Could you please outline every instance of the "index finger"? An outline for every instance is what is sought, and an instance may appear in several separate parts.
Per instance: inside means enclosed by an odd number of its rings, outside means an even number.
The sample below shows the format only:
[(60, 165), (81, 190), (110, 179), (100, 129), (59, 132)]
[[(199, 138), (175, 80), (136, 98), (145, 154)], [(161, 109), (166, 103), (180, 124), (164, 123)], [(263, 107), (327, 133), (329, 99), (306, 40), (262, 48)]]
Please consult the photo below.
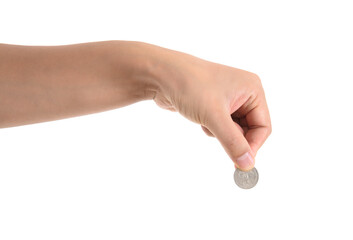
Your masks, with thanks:
[(268, 108), (264, 94), (262, 94), (261, 98), (257, 105), (246, 114), (246, 119), (248, 126), (248, 130), (245, 135), (248, 142), (255, 157), (257, 152), (271, 133), (272, 129), (270, 117)]

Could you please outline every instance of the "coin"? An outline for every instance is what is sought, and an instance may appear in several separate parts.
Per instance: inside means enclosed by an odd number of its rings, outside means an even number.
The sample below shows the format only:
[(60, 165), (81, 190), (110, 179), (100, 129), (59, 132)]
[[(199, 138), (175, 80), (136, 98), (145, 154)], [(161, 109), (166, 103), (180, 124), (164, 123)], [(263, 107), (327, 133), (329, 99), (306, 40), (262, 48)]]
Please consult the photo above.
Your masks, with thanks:
[(238, 186), (243, 189), (248, 189), (252, 188), (257, 184), (259, 177), (259, 175), (256, 169), (257, 168), (253, 168), (249, 171), (244, 171), (237, 169), (235, 170), (234, 175), (234, 180), (237, 186)]

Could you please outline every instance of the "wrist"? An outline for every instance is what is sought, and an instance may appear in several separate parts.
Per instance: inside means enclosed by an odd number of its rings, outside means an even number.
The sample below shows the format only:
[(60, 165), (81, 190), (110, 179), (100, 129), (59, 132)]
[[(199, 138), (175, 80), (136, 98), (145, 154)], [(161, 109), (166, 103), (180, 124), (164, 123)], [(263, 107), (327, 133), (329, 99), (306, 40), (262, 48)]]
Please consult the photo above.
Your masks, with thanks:
[(119, 91), (123, 90), (130, 100), (134, 102), (153, 99), (159, 88), (159, 71), (157, 71), (156, 66), (158, 57), (152, 45), (143, 42), (127, 41), (113, 41), (113, 57), (112, 61), (113, 75), (114, 80), (117, 84), (117, 88)]
[(151, 100), (160, 92), (167, 97), (171, 95), (173, 91), (178, 91), (185, 87), (186, 75), (190, 74), (187, 70), (187, 62), (192, 65), (196, 63), (195, 58), (183, 53), (171, 50), (147, 43), (131, 41), (113, 41), (115, 51), (113, 64), (118, 76), (120, 75), (120, 79), (124, 76), (126, 80), (123, 85), (123, 88), (127, 88), (129, 91), (127, 94), (134, 97), (134, 101)]
[[(154, 45), (146, 43), (140, 42), (133, 42), (136, 44), (136, 48), (139, 53), (138, 55), (139, 63), (136, 63), (143, 74), (141, 76), (145, 84), (145, 93), (148, 99), (152, 99), (157, 95), (155, 94), (161, 93), (167, 97), (174, 91), (179, 90), (183, 87), (183, 83), (185, 79), (185, 71), (186, 69), (183, 57), (183, 53), (175, 51)], [(181, 68), (184, 71), (180, 71)]]

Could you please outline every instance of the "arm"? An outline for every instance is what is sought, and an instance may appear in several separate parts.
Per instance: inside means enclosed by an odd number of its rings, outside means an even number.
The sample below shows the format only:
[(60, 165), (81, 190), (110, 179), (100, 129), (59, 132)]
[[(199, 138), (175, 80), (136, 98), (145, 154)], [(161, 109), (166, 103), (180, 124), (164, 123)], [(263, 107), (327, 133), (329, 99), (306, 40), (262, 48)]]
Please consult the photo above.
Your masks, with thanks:
[(246, 170), (253, 168), (256, 153), (271, 132), (271, 123), (263, 89), (259, 78), (255, 74), (242, 70), (206, 61), (187, 54), (139, 42), (119, 41), (100, 42), (60, 46), (20, 46), (0, 44), (0, 127), (9, 127), (59, 119), (118, 108), (142, 100), (153, 99), (160, 107), (178, 112), (190, 120), (201, 125), (206, 134), (217, 138), (237, 167)]
[(107, 41), (101, 42), (59, 46), (32, 46), (0, 45), (0, 127), (9, 127), (65, 118), (107, 110), (124, 106), (142, 100), (152, 98), (153, 94), (152, 85), (152, 80), (147, 78), (147, 63), (144, 58), (140, 43)]

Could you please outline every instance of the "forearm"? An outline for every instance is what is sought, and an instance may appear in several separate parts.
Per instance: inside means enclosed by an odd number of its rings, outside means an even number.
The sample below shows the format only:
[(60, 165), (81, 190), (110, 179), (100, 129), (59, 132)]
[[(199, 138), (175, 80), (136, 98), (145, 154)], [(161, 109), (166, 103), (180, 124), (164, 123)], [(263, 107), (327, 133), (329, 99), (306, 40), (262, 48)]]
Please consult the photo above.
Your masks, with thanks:
[(103, 111), (120, 107), (142, 100), (153, 98), (155, 87), (153, 76), (149, 72), (150, 61), (142, 49), (144, 44), (136, 42), (116, 41), (90, 43), (58, 46), (21, 46), (0, 44), (0, 127), (7, 127), (59, 119), (97, 112)]

